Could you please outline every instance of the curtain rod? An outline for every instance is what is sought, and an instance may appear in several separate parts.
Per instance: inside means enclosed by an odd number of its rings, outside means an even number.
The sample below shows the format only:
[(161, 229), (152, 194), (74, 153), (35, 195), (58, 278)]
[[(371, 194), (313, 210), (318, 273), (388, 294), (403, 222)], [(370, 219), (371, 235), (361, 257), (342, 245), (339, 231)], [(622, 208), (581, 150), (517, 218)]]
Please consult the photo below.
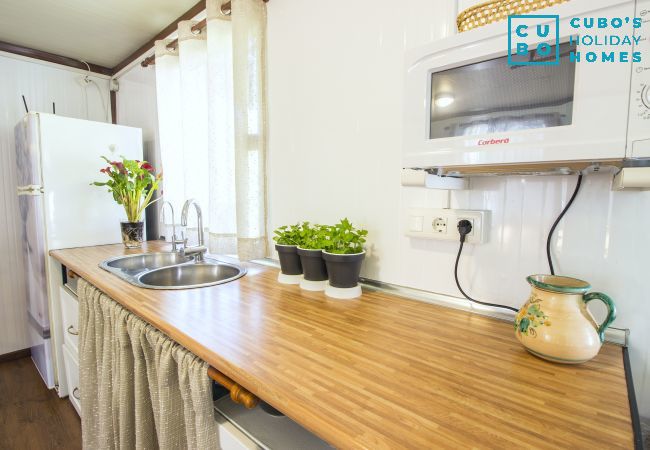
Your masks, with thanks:
[[(196, 34), (200, 34), (207, 25), (207, 19), (203, 19), (193, 26), (191, 28), (192, 33)], [(227, 16), (231, 15), (231, 0), (221, 5), (221, 13)], [(147, 67), (155, 64), (155, 55), (151, 55), (143, 60), (141, 63), (141, 67)], [(168, 49), (173, 50), (177, 48), (178, 44), (178, 39), (173, 39), (167, 46)], [(268, 3), (270, 0), (263, 0), (264, 3)]]

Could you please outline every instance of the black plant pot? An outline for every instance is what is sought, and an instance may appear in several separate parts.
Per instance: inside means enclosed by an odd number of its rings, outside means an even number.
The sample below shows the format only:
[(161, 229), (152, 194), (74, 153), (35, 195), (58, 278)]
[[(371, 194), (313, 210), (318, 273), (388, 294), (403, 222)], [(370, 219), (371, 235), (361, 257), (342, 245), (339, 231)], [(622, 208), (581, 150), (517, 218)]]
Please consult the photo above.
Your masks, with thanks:
[(362, 263), (365, 257), (365, 250), (364, 252), (353, 254), (336, 254), (323, 252), (323, 258), (325, 262), (329, 276), (329, 285), (336, 288), (353, 288), (357, 286), (360, 274)]
[(141, 222), (121, 222), (121, 231), (122, 239), (123, 243), (126, 248), (141, 248), (143, 240), (143, 236), (144, 222), (140, 221)]
[(322, 250), (311, 250), (298, 247), (297, 252), (300, 257), (303, 270), (304, 279), (310, 281), (323, 281), (328, 279), (328, 274), (326, 266), (322, 256)]
[(281, 272), (286, 275), (299, 275), (303, 273), (303, 270), (300, 257), (297, 252), (297, 246), (293, 245), (284, 245), (276, 244), (275, 248), (278, 253), (281, 267)]

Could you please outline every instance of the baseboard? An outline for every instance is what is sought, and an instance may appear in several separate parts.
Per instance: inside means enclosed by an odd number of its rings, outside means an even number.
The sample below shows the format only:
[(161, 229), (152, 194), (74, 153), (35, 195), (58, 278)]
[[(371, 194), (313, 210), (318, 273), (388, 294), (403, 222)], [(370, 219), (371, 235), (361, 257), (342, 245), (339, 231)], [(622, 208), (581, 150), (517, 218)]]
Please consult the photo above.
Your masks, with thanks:
[(1, 355), (0, 356), (0, 363), (10, 361), (27, 357), (31, 356), (31, 351), (30, 347), (25, 349), (19, 350)]

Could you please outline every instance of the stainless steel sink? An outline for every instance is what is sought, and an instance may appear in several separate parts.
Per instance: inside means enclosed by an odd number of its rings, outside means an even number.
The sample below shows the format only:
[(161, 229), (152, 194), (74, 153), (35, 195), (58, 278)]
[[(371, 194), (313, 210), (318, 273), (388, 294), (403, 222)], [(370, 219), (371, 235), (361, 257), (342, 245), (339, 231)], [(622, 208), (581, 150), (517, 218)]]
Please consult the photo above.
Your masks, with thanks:
[(186, 289), (210, 286), (229, 282), (244, 276), (246, 272), (244, 268), (206, 256), (202, 262), (195, 262), (193, 257), (174, 252), (168, 253), (150, 253), (113, 258), (100, 263), (100, 267), (136, 286), (151, 289)]
[(146, 270), (150, 270), (185, 263), (192, 261), (192, 257), (187, 256), (183, 256), (179, 253), (150, 253), (116, 258), (103, 262), (107, 267), (135, 274)]
[(228, 282), (238, 278), (244, 275), (243, 269), (239, 267), (225, 263), (212, 263), (206, 258), (206, 262), (184, 265), (180, 265), (153, 270), (142, 274), (138, 278), (139, 283), (144, 287), (156, 289), (172, 289), (193, 288), (209, 286)]

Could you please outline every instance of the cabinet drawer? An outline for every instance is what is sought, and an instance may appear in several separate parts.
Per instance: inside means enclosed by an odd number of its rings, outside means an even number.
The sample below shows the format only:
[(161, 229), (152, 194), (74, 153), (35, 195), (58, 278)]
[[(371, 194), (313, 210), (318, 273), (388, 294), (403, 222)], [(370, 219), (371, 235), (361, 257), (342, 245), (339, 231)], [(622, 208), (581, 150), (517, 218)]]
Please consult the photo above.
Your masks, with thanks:
[(79, 363), (76, 354), (65, 344), (62, 346), (67, 380), (69, 392), (69, 398), (72, 404), (81, 417), (80, 395), (79, 380)]
[(72, 295), (67, 289), (60, 287), (60, 294), (63, 324), (64, 342), (77, 357), (78, 353), (78, 337), (79, 329), (78, 325), (79, 315), (78, 310), (79, 310), (77, 298)]

